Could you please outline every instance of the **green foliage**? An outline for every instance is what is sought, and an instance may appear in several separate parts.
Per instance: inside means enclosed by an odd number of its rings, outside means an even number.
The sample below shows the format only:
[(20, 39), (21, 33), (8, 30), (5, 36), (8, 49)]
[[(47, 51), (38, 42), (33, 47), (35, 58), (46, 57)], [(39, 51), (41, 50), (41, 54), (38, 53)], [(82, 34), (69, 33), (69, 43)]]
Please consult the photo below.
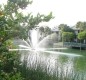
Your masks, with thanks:
[(2, 71), (1, 76), (0, 74), (0, 79), (3, 80), (24, 80), (21, 76), (21, 74), (19, 73), (13, 73), (13, 72), (8, 74)]
[(44, 32), (44, 27), (40, 27), (39, 30), (39, 32)]
[(85, 31), (78, 33), (78, 39), (82, 40), (86, 39), (86, 31)]
[[(19, 64), (20, 63), (18, 59), (19, 58), (17, 53), (15, 52), (13, 52), (3, 51), (2, 54), (0, 52), (0, 79), (3, 80), (20, 80), (17, 78), (20, 78), (20, 74), (16, 72), (19, 72), (17, 71), (17, 67)], [(15, 77), (15, 79), (13, 79), (11, 78)]]
[[(58, 27), (60, 31), (61, 41), (63, 40), (65, 41), (67, 40), (67, 41), (71, 39), (67, 39), (68, 37), (67, 36), (72, 35), (70, 33), (74, 33), (75, 35), (74, 30), (67, 25), (65, 24), (61, 24)], [(66, 33), (68, 33), (67, 35)], [(66, 33), (63, 32), (66, 32)], [(63, 34), (64, 33), (64, 34)], [(63, 39), (62, 39), (63, 38)]]
[(50, 14), (46, 16), (45, 15), (43, 21), (49, 22), (48, 21), (53, 18), (55, 17), (52, 17), (52, 12), (50, 12)]
[(5, 29), (4, 33), (8, 35), (6, 35), (4, 36), (10, 35), (6, 38), (10, 39), (8, 38), (13, 37), (18, 37), (22, 39), (22, 38), (26, 39), (28, 35), (28, 31), (31, 29), (35, 28), (39, 23), (43, 21), (44, 23), (44, 21), (48, 21), (53, 18), (52, 16), (52, 12), (48, 15), (46, 15), (46, 16), (42, 14), (42, 15), (38, 13), (35, 17), (30, 13), (29, 13), (26, 15), (22, 14), (24, 13), (22, 12), (19, 12), (20, 8), (21, 10), (22, 11), (22, 9), (24, 9), (29, 5), (27, 4), (31, 4), (33, 2), (29, 0), (8, 0), (7, 3), (7, 5), (2, 6), (4, 7), (1, 12), (1, 16), (3, 11), (3, 16), (4, 17), (0, 18), (1, 27)]
[(65, 41), (69, 42), (73, 40), (75, 36), (73, 32), (64, 32), (63, 31), (62, 36), (63, 41), (67, 42)]
[(60, 24), (58, 27), (60, 28), (58, 29), (62, 31), (60, 32), (74, 32), (74, 30), (65, 24)]
[(44, 30), (47, 35), (51, 34), (51, 30), (47, 25), (44, 29)]
[(31, 4), (33, 2), (29, 0), (8, 0), (6, 5), (3, 5), (3, 7), (0, 6), (0, 11), (1, 9), (0, 14), (0, 80), (24, 80), (24, 78), (26, 79), (22, 74), (21, 70), (19, 70), (20, 63), (19, 56), (18, 52), (9, 52), (9, 49), (14, 48), (16, 47), (13, 44), (12, 40), (13, 38), (17, 38), (26, 39), (28, 35), (28, 31), (31, 29), (35, 28), (40, 22), (45, 21), (49, 21), (52, 17), (52, 13), (51, 13), (48, 15), (47, 16), (43, 15), (42, 15), (38, 13), (36, 17), (35, 17), (30, 13), (27, 14), (29, 15), (25, 15), (21, 12), (18, 11), (24, 9), (29, 5), (27, 4)]
[(41, 36), (40, 41), (42, 39), (48, 35), (52, 34), (51, 33), (51, 29), (47, 26), (45, 27), (41, 27), (39, 28), (39, 32)]
[(26, 22), (28, 26), (28, 30), (31, 29), (35, 28), (38, 24), (45, 21), (45, 22), (48, 21), (53, 18), (51, 12), (50, 14), (46, 16), (42, 14), (42, 15), (38, 13), (35, 18), (33, 15), (29, 14), (27, 18)]
[(24, 9), (29, 5), (27, 4), (32, 4), (32, 0), (8, 0), (8, 2), (11, 2), (15, 4), (16, 5), (18, 5), (16, 6), (22, 9)]
[(79, 28), (81, 30), (86, 30), (86, 22), (82, 22), (80, 21), (76, 23), (76, 28)]

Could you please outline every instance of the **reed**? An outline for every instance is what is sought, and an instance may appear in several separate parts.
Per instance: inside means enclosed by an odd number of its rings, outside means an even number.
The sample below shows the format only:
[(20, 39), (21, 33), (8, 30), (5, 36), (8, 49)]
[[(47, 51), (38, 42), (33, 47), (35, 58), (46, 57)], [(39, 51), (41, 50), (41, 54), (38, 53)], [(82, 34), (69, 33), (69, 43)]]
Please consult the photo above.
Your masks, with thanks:
[(65, 73), (64, 75), (63, 70), (64, 72), (63, 67), (60, 67), (60, 72), (57, 66), (57, 70), (52, 73), (52, 74), (47, 71), (49, 70), (41, 68), (41, 67), (39, 64), (36, 68), (32, 67), (34, 68), (29, 67), (31, 68), (27, 67), (28, 64), (26, 60), (25, 60), (21, 66), (19, 68), (20, 73), (21, 71), (21, 75), (24, 79), (25, 80), (86, 80), (86, 79), (85, 75), (86, 76), (82, 71), (82, 74), (71, 70), (69, 75), (68, 70), (68, 68), (65, 72)]

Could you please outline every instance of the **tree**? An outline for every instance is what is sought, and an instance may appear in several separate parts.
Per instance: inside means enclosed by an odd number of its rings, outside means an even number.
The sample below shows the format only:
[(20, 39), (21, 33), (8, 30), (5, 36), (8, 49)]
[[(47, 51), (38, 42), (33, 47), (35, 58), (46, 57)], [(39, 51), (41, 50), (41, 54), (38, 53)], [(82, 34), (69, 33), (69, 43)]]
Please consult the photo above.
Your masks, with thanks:
[(62, 37), (63, 32), (73, 32), (74, 34), (74, 30), (65, 24), (60, 24), (58, 27), (60, 31), (60, 35), (61, 37), (60, 37), (62, 41)]
[[(3, 80), (14, 80), (15, 77), (15, 80), (23, 80), (23, 79), (20, 74), (22, 73), (20, 72), (19, 72), (18, 68), (20, 63), (19, 63), (18, 59), (19, 59), (17, 52), (9, 52), (8, 50), (9, 48), (13, 48), (14, 47), (12, 43), (11, 44), (12, 38), (18, 37), (22, 39), (23, 39), (27, 38), (28, 34), (28, 30), (29, 30), (35, 27), (41, 22), (44, 21), (49, 21), (52, 17), (52, 13), (51, 13), (48, 15), (47, 16), (38, 14), (37, 15), (36, 17), (32, 17), (34, 16), (30, 13), (27, 14), (29, 15), (24, 15), (22, 12), (22, 10), (26, 8), (29, 5), (27, 4), (31, 4), (33, 2), (29, 0), (8, 0), (6, 5), (5, 5), (1, 7), (0, 8), (1, 12), (0, 10), (0, 79)], [(18, 11), (21, 10), (21, 12)]]
[(59, 30), (64, 31), (65, 28), (67, 28), (69, 27), (65, 24), (61, 24), (58, 26)]
[(86, 22), (83, 22), (84, 26), (83, 27), (85, 31), (86, 29)]
[(84, 31), (79, 33), (78, 34), (78, 39), (83, 40), (85, 40), (86, 38), (86, 31)]
[(73, 40), (75, 36), (73, 32), (63, 32), (62, 34), (62, 38), (64, 42), (69, 42)]
[(39, 32), (44, 32), (44, 27), (39, 27)]
[(83, 24), (80, 20), (79, 22), (76, 23), (76, 28), (82, 29), (83, 27), (82, 28)]
[(80, 21), (76, 23), (76, 28), (80, 29), (80, 32), (84, 30), (86, 30), (86, 22), (82, 22)]
[(74, 30), (65, 24), (60, 24), (58, 27), (60, 31), (61, 29), (61, 32), (74, 32)]
[(50, 34), (51, 34), (51, 30), (47, 25), (44, 29), (45, 34), (46, 36)]
[(41, 36), (40, 39), (42, 39), (47, 36), (51, 34), (51, 29), (47, 26), (43, 27), (41, 27), (39, 28), (39, 32)]
[(80, 52), (81, 50), (81, 41), (84, 40), (85, 42), (83, 43), (86, 43), (86, 31), (83, 31), (77, 34), (79, 35), (77, 36), (80, 41)]
[[(31, 13), (29, 13), (26, 15), (23, 14), (22, 10), (26, 8), (28, 5), (29, 4), (33, 3), (32, 2), (31, 0), (8, 0), (7, 3), (8, 4), (3, 7), (5, 8), (2, 8), (2, 13), (3, 11), (4, 15), (7, 25), (6, 26), (6, 31), (7, 29), (9, 33), (10, 31), (11, 35), (13, 33), (12, 37), (14, 34), (18, 34), (14, 36), (21, 36), (22, 39), (25, 35), (26, 37), (27, 35), (28, 37), (28, 31), (33, 28), (37, 26), (39, 23), (43, 21), (44, 23), (44, 21), (48, 21), (53, 18), (52, 16), (52, 12), (48, 15), (46, 15), (46, 16), (42, 14), (42, 15), (38, 13), (37, 16), (34, 17)], [(23, 32), (26, 33), (27, 33), (26, 36), (25, 34), (21, 34), (21, 30), (25, 31)], [(19, 11), (20, 9), (21, 11), (22, 12)]]

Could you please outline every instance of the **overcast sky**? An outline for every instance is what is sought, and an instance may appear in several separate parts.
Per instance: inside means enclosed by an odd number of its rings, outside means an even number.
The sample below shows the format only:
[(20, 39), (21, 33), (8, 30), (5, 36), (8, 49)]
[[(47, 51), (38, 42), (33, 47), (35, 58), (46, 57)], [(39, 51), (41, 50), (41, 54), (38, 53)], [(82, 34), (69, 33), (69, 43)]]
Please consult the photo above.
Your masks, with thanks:
[[(53, 26), (59, 25), (59, 24), (63, 23), (67, 24), (71, 26), (75, 25), (77, 21), (86, 21), (86, 0), (33, 0), (33, 4), (30, 6), (29, 7), (26, 11), (27, 12), (33, 12), (34, 15), (38, 13), (39, 12), (40, 13), (47, 14), (52, 11), (53, 12), (53, 16), (55, 16), (55, 18), (49, 22), (47, 23), (42, 23), (42, 25), (46, 25), (46, 24), (52, 27)], [(7, 0), (0, 0), (0, 3), (5, 1)]]

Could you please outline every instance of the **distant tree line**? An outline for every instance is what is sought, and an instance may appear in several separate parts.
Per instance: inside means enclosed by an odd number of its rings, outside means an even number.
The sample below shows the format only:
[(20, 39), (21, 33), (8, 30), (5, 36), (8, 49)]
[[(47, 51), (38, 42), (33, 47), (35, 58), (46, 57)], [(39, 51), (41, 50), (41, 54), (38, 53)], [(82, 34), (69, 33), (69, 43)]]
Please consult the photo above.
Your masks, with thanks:
[[(68, 42), (73, 42), (76, 38), (76, 42), (81, 42), (79, 41), (86, 43), (86, 22), (82, 22), (80, 21), (78, 22), (77, 22), (75, 26), (71, 27), (65, 24), (60, 24), (58, 27), (60, 32), (61, 40), (61, 41)], [(77, 29), (78, 33), (75, 32)]]

